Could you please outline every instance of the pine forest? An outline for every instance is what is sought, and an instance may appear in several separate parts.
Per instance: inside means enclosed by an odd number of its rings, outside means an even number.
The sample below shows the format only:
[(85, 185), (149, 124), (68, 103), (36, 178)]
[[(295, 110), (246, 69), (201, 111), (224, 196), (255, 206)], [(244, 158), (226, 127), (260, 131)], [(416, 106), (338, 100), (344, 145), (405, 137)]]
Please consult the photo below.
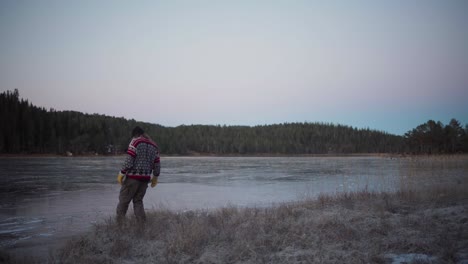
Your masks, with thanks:
[(35, 106), (27, 100), (20, 99), (19, 90), (0, 93), (0, 154), (58, 154), (73, 153), (73, 155), (116, 154), (124, 153), (129, 142), (131, 130), (137, 125), (142, 127), (158, 144), (163, 155), (294, 155), (321, 154), (386, 153), (441, 154), (468, 152), (468, 125), (463, 126), (454, 118), (447, 125), (432, 120), (420, 125), (402, 136), (394, 135), (381, 131), (354, 128), (349, 126), (329, 123), (288, 123), (268, 125), (248, 126), (204, 125), (183, 125), (175, 127), (169, 127), (117, 117), (106, 116), (99, 114), (86, 114), (74, 111), (58, 111)]

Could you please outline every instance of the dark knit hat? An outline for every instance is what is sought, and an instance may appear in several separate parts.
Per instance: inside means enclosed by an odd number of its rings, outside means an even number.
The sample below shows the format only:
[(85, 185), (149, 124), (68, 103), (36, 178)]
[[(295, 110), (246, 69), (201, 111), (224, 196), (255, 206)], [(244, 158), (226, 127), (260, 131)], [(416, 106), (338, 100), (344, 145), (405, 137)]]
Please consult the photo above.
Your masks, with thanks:
[(141, 127), (137, 126), (132, 130), (132, 136), (135, 137), (140, 136), (144, 134), (144, 130)]

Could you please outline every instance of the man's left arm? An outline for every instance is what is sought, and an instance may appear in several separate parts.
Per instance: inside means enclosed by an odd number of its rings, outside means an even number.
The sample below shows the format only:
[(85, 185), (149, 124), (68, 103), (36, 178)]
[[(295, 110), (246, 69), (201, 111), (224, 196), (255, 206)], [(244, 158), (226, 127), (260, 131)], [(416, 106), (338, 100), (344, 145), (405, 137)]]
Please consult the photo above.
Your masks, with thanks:
[(155, 158), (153, 164), (153, 176), (151, 180), (151, 187), (155, 187), (157, 184), (158, 178), (160, 174), (161, 165), (160, 163), (160, 159), (159, 150), (157, 149), (156, 157)]

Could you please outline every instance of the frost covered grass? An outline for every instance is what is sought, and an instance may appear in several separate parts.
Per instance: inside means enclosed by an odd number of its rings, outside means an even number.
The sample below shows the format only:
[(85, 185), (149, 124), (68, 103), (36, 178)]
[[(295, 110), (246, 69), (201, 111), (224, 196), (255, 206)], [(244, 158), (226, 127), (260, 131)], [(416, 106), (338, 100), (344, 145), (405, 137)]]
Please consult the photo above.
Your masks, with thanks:
[(266, 208), (245, 208), (229, 207), (210, 210), (179, 212), (160, 210), (149, 212), (146, 225), (141, 229), (132, 217), (120, 227), (113, 218), (95, 226), (93, 231), (69, 241), (57, 254), (50, 258), (50, 263), (390, 263), (406, 257), (406, 262), (421, 263), (454, 263), (468, 259), (468, 200), (467, 185), (458, 184), (447, 188), (433, 188), (422, 191), (403, 191), (395, 193), (374, 193), (366, 191), (333, 195), (321, 195), (317, 198), (298, 202), (280, 204)]

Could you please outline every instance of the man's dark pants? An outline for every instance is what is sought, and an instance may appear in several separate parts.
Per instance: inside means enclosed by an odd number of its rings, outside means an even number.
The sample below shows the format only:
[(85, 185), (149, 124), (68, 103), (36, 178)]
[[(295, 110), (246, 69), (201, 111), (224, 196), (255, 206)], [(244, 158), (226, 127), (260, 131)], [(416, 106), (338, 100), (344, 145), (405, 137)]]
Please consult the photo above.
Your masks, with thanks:
[(119, 202), (117, 208), (117, 221), (121, 222), (125, 217), (130, 202), (133, 200), (134, 213), (138, 221), (144, 222), (146, 219), (143, 203), (143, 199), (145, 195), (148, 185), (148, 181), (142, 181), (130, 178), (126, 178), (122, 185), (119, 196)]

